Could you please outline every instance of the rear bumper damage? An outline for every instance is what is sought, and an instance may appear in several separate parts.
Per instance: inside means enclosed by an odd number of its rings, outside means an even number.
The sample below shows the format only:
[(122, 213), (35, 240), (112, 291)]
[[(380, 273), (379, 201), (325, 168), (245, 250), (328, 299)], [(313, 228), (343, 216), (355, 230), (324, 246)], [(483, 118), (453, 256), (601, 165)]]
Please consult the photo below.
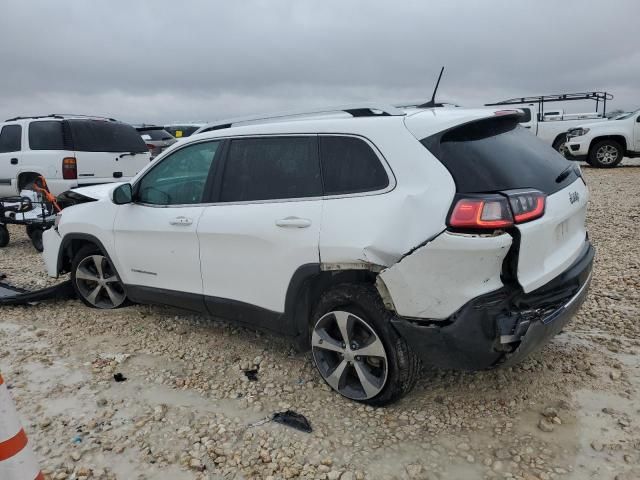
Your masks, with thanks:
[(392, 320), (392, 325), (426, 364), (449, 369), (476, 370), (517, 363), (559, 333), (579, 308), (585, 299), (591, 278), (592, 266), (595, 250), (587, 239), (579, 257), (561, 274), (546, 284), (526, 294), (519, 285), (505, 285), (496, 291), (478, 296), (444, 320), (419, 320), (398, 316)]

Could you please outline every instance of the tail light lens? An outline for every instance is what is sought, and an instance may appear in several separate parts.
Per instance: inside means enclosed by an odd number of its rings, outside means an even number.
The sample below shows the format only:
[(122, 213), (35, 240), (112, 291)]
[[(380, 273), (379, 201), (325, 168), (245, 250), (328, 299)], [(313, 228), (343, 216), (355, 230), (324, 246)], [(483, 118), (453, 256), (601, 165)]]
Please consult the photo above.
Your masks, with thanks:
[(513, 220), (507, 199), (498, 195), (490, 195), (492, 196), (463, 198), (458, 200), (451, 214), (449, 221), (449, 225), (454, 228), (477, 229), (496, 229), (509, 227), (513, 225)]
[(544, 213), (546, 201), (546, 196), (541, 192), (533, 190), (519, 191), (504, 192), (504, 195), (483, 195), (458, 198), (453, 209), (448, 222), (450, 227), (462, 229), (485, 230), (491, 230), (507, 228), (517, 224), (528, 222), (541, 217)]
[(154, 150), (155, 146), (150, 144), (146, 144), (146, 146), (151, 153)]
[(539, 218), (544, 214), (546, 202), (546, 197), (542, 192), (536, 191), (527, 191), (523, 192), (514, 192), (508, 193), (509, 200), (515, 223), (524, 223)]
[(70, 180), (77, 179), (77, 165), (76, 158), (72, 157), (67, 157), (63, 159), (62, 166), (62, 173), (63, 179)]

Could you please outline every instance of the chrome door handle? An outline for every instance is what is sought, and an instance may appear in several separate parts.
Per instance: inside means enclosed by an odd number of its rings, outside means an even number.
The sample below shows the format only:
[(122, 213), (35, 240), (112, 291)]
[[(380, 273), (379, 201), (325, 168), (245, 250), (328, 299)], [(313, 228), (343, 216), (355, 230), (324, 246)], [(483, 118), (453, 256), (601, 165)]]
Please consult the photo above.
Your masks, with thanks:
[(311, 219), (290, 216), (292, 217), (287, 217), (282, 219), (276, 220), (275, 224), (279, 227), (300, 228), (306, 228), (312, 225)]
[(179, 216), (174, 218), (168, 222), (172, 225), (181, 226), (188, 226), (192, 224), (193, 220), (189, 218), (183, 216)]

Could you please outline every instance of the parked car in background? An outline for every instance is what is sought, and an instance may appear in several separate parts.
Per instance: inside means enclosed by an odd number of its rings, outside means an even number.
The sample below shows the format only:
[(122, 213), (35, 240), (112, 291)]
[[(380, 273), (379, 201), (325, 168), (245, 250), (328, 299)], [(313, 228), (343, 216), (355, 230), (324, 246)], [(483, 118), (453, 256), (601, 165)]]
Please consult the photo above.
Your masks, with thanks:
[(584, 228), (588, 191), (578, 165), (568, 161), (519, 126), (519, 113), (458, 108), (397, 109), (393, 107), (364, 105), (259, 123), (223, 123), (216, 129), (184, 140), (154, 161), (130, 183), (79, 191), (90, 200), (64, 209), (56, 228), (44, 232), (45, 260), (50, 276), (69, 272), (79, 298), (88, 306), (109, 309), (126, 305), (127, 301), (172, 305), (241, 322), (284, 334), (310, 349), (319, 374), (333, 390), (348, 398), (374, 405), (388, 404), (410, 391), (418, 376), (420, 361), (443, 368), (480, 369), (514, 364), (561, 331), (583, 301), (589, 284), (594, 252)]
[(207, 123), (182, 123), (180, 124), (175, 124), (165, 125), (164, 129), (177, 139), (188, 137), (194, 133), (199, 129)]
[[(583, 93), (573, 93), (515, 98), (485, 105), (493, 108), (503, 106), (513, 106), (524, 113), (520, 123), (524, 127), (528, 129), (559, 152), (565, 154), (567, 133), (570, 129), (582, 124), (604, 121), (606, 112), (606, 101), (612, 99), (613, 95), (606, 92), (587, 92)], [(563, 109), (544, 110), (546, 105), (558, 102), (576, 101), (577, 100), (596, 101), (596, 111), (585, 113), (565, 113)], [(599, 103), (603, 103), (602, 113), (597, 111)]]
[(0, 197), (16, 195), (24, 189), (30, 189), (35, 179), (43, 175), (51, 192), (56, 195), (74, 187), (128, 180), (149, 163), (150, 156), (146, 145), (131, 125), (108, 118), (53, 114), (42, 116), (13, 118), (0, 123)]
[(161, 126), (153, 125), (136, 125), (136, 129), (144, 141), (152, 159), (161, 153), (167, 148), (172, 145), (177, 141), (174, 137)]
[(640, 110), (617, 116), (610, 120), (581, 125), (569, 130), (567, 143), (566, 156), (571, 159), (585, 160), (594, 167), (607, 168), (614, 167), (620, 163), (623, 157), (640, 157)]

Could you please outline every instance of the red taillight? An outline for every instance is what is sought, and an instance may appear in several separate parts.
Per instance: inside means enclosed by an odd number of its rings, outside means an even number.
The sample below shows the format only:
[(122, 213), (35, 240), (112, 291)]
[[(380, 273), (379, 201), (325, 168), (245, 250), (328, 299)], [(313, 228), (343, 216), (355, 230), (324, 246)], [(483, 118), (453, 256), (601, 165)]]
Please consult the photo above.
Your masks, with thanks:
[(155, 147), (155, 146), (150, 144), (146, 144), (146, 148), (147, 147), (149, 151), (153, 151)]
[(454, 228), (475, 229), (493, 229), (509, 227), (513, 225), (513, 220), (506, 199), (498, 196), (489, 196), (485, 198), (464, 198), (457, 201), (449, 220), (449, 225)]
[(449, 218), (449, 226), (454, 228), (467, 229), (495, 229), (506, 228), (539, 218), (544, 214), (546, 197), (541, 191), (510, 191), (504, 192), (504, 196), (491, 194), (458, 199)]
[(526, 191), (528, 192), (510, 193), (509, 196), (509, 201), (514, 218), (515, 223), (524, 223), (539, 218), (544, 214), (546, 201), (546, 197), (542, 192), (536, 191)]
[(72, 157), (67, 157), (63, 159), (62, 166), (62, 173), (63, 179), (68, 180), (72, 180), (77, 179), (77, 165), (76, 158)]

